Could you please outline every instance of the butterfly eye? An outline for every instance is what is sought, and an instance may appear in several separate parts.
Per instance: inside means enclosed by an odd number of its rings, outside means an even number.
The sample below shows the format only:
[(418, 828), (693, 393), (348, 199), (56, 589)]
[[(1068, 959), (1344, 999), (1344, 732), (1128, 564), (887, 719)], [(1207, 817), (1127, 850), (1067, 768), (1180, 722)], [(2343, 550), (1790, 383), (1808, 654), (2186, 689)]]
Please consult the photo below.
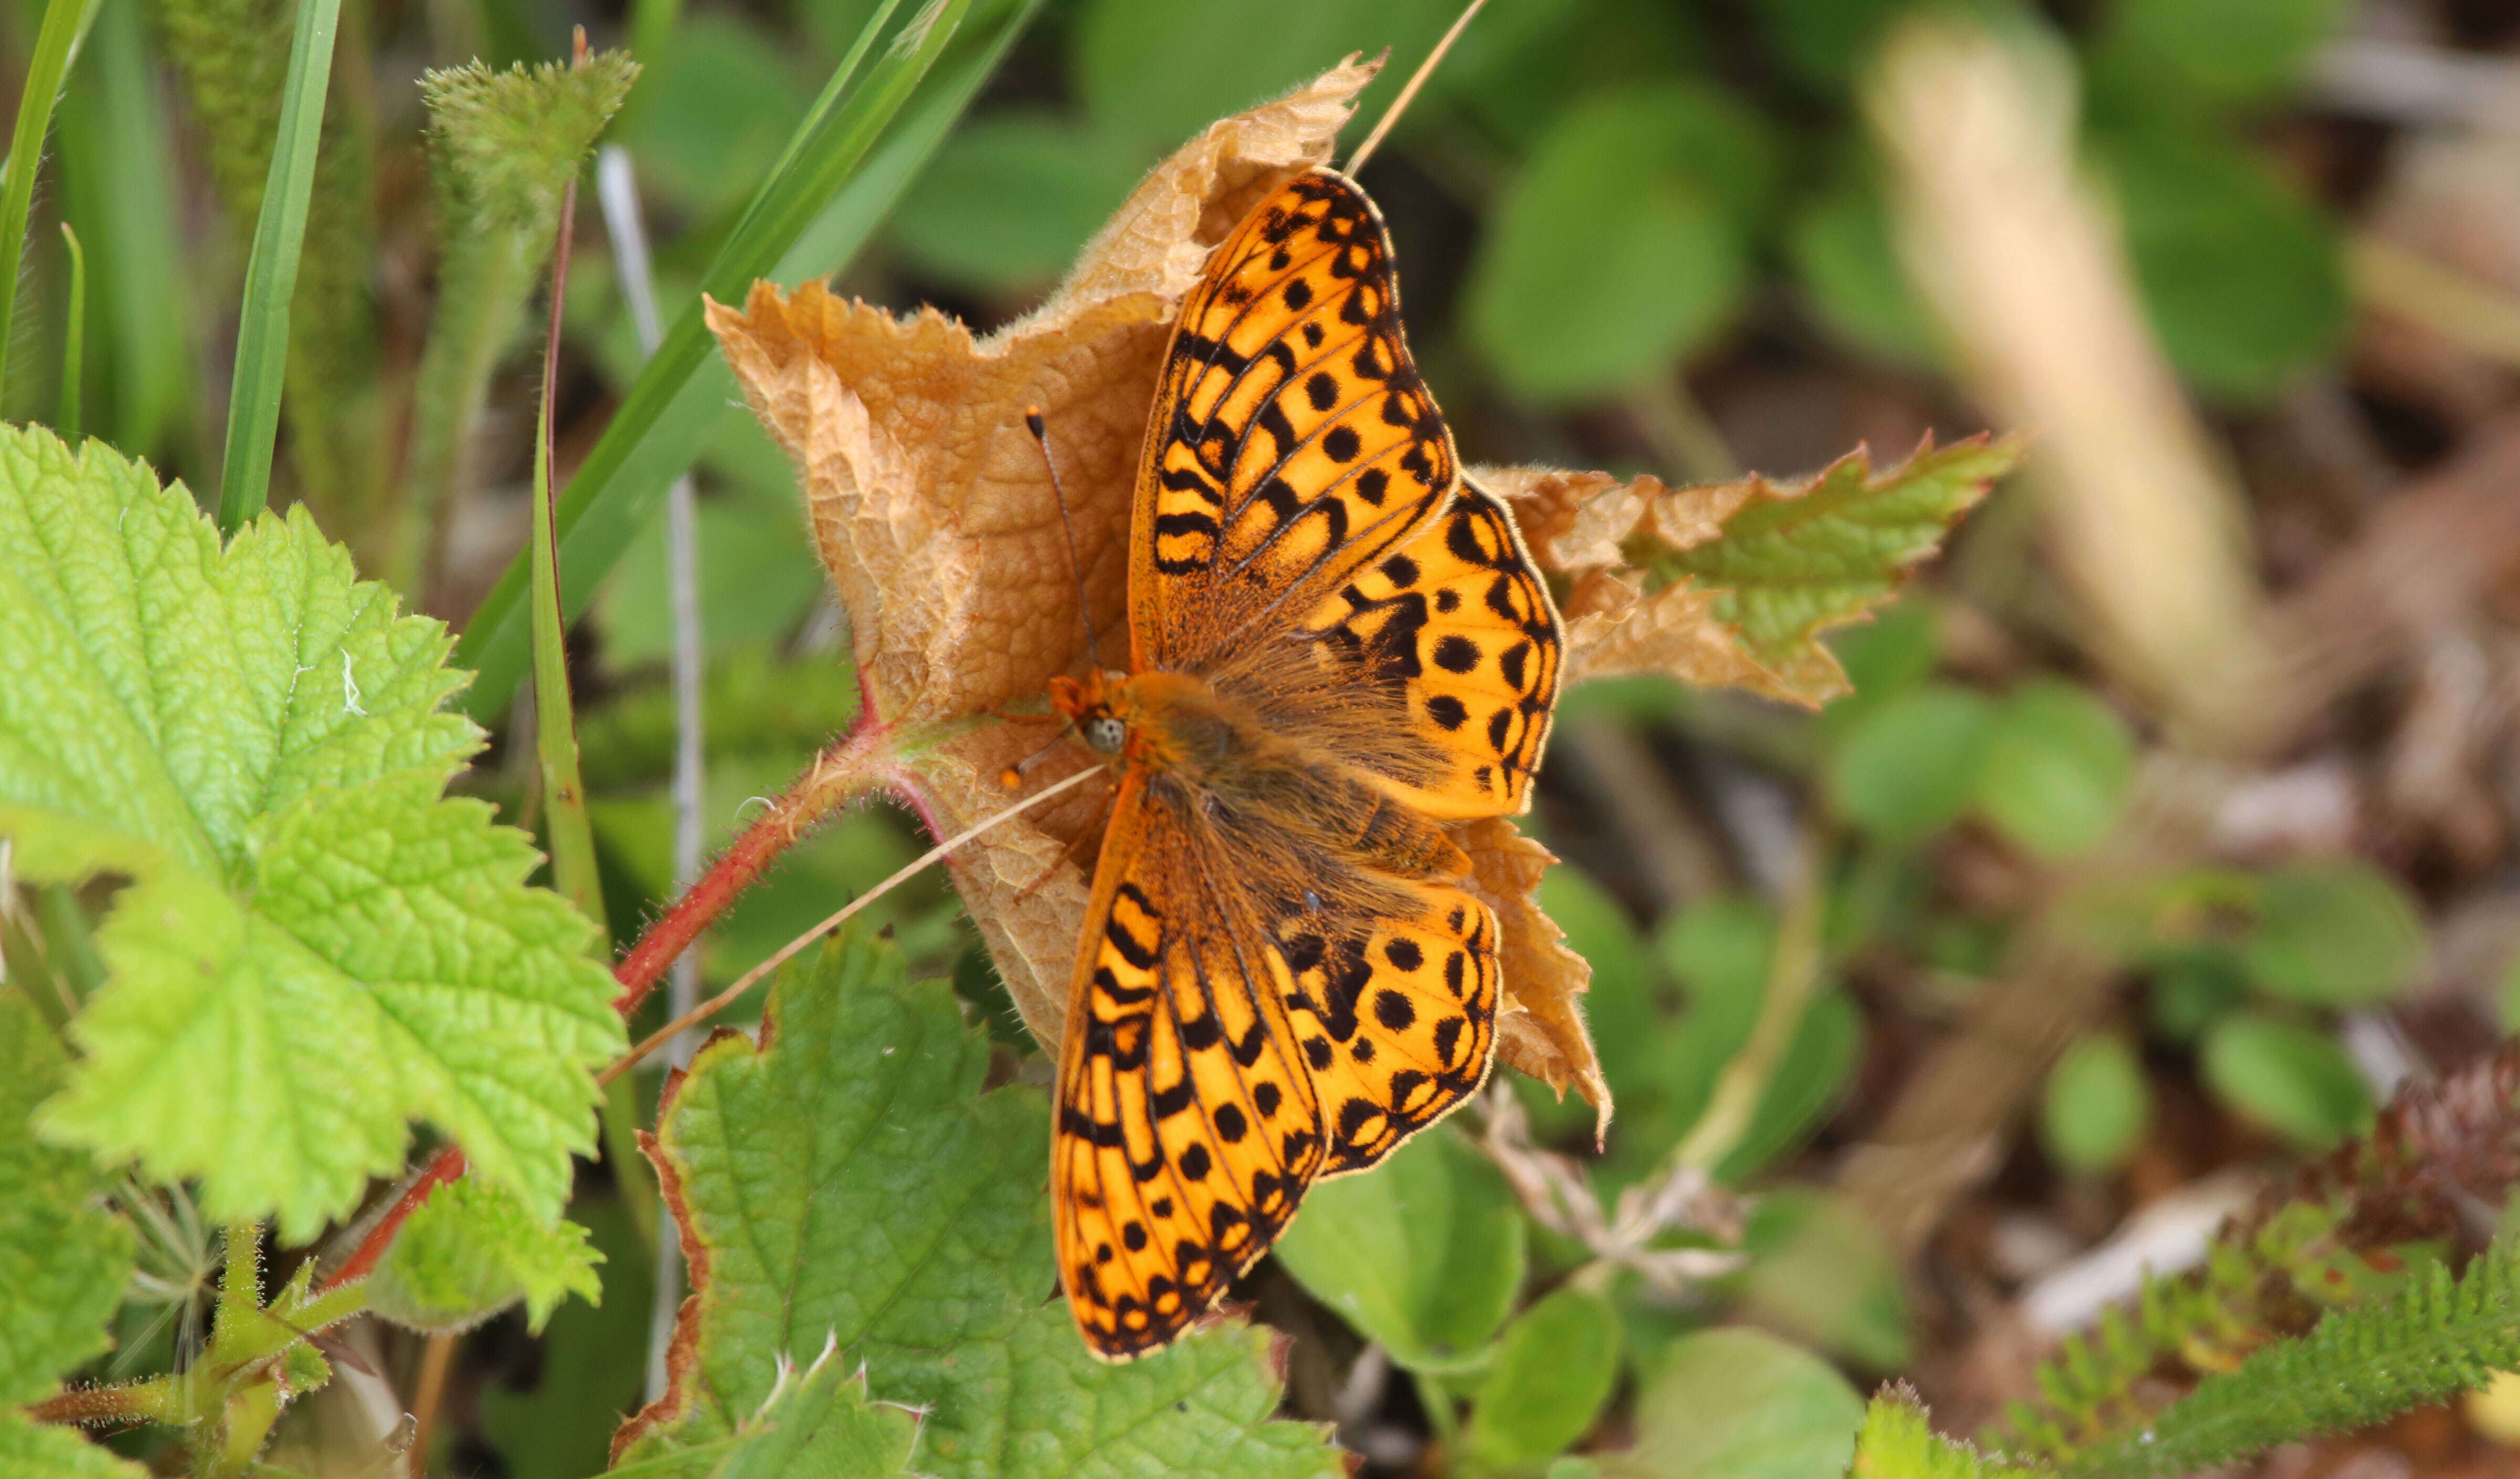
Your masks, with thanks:
[(1107, 754), (1118, 753), (1124, 745), (1127, 731), (1125, 725), (1115, 717), (1104, 715), (1086, 720), (1081, 726), (1082, 735), (1089, 746), (1099, 752)]

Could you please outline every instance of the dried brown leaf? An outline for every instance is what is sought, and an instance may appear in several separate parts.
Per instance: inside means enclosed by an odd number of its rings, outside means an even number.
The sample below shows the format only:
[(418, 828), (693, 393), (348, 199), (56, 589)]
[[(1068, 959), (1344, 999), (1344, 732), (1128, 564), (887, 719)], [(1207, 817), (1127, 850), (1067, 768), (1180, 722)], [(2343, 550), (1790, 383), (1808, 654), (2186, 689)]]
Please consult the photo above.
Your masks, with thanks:
[(1606, 1132), (1614, 1108), (1578, 1000), (1589, 987), (1591, 964), (1564, 945), (1565, 933), (1536, 905), (1536, 887), (1555, 856), (1506, 819), (1483, 819), (1455, 827), (1452, 836), (1473, 863), (1470, 889), (1494, 909), (1500, 922), (1504, 994), (1497, 1028), (1499, 1061), (1543, 1082), (1561, 1097), (1570, 1086), (1597, 1109), (1597, 1138)]

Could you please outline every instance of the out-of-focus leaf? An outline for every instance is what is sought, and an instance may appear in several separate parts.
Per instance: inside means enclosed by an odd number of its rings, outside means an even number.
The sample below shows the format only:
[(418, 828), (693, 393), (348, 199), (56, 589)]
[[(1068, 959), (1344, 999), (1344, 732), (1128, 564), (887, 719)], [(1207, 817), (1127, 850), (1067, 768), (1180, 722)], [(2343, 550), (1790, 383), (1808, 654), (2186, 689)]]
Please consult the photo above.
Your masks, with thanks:
[(394, 1237), (370, 1283), (370, 1311), (397, 1323), (434, 1333), (466, 1330), (519, 1299), (526, 1305), (528, 1329), (539, 1332), (553, 1312), (571, 1292), (590, 1301), (601, 1299), (600, 1254), (588, 1244), (586, 1230), (563, 1219), (556, 1224), (530, 1215), (512, 1191), (469, 1178), (438, 1187)]
[(1812, 1479), (1845, 1472), (1865, 1405), (1837, 1372), (1816, 1356), (1768, 1334), (1746, 1328), (1723, 1328), (1692, 1333), (1674, 1342), (1636, 1401), (1637, 1445), (1626, 1453), (1600, 1457), (1603, 1473), (1640, 1479)]
[(920, 271), (950, 287), (999, 294), (1036, 289), (1055, 281), (1146, 171), (1148, 161), (1138, 150), (1102, 131), (1045, 111), (1007, 112), (972, 121), (945, 143), (889, 217), (889, 231), (902, 252)]
[(1808, 1004), (1787, 1049), (1774, 1070), (1748, 1126), (1732, 1151), (1714, 1168), (1717, 1179), (1739, 1186), (1799, 1143), (1815, 1127), (1842, 1092), (1855, 1065), (1862, 1035), (1862, 1015), (1841, 992), (1825, 989)]
[(1746, 7), (1769, 52), (1799, 81), (1828, 93), (1842, 92), (1849, 86), (1893, 20), (1914, 7), (1913, 0), (1756, 0)]
[(2048, 1153), (2069, 1170), (2086, 1173), (2108, 1171), (2121, 1164), (2144, 1130), (2150, 1116), (2150, 1090), (2133, 1049), (2121, 1035), (2104, 1032), (2086, 1035), (2070, 1047), (2050, 1071), (2044, 1094), (2041, 1123), (2042, 1142)]
[(1878, 1371), (1905, 1367), (1912, 1351), (1898, 1261), (1877, 1228), (1846, 1202), (1814, 1190), (1785, 1188), (1761, 1197), (1744, 1232), (1744, 1246), (1753, 1259), (1738, 1284), (1739, 1299), (1760, 1322)]
[(1169, 149), (1204, 128), (1220, 114), (1285, 91), (1356, 53), (1370, 58), (1390, 47), (1397, 73), (1379, 78), (1363, 105), (1368, 119), (1397, 92), (1398, 83), (1445, 31), (1460, 7), (1452, 0), (1394, 0), (1368, 6), (1334, 0), (1090, 0), (1074, 22), (1070, 67), (1073, 82), (1095, 123), (1150, 151)]
[(2242, 965), (2255, 985), (2296, 1001), (2335, 1008), (2368, 1006), (2389, 999), (2411, 985), (2426, 957), (2426, 938), (2415, 903), (2396, 877), (2359, 859), (2339, 858), (2285, 866), (2264, 875), (2257, 898), (2257, 920), (2242, 948)]
[(2236, 146), (2200, 132), (2146, 127), (2099, 134), (2093, 144), (2122, 216), (2138, 284), (2163, 346), (2181, 375), (2201, 391), (2235, 401), (2255, 401), (2274, 394), (2340, 350), (2351, 314), (2337, 230), (2312, 202)]
[(2231, 950), (2217, 944), (2208, 944), (2170, 952), (2153, 963), (2148, 1004), (2151, 1026), (2174, 1042), (2193, 1043), (2225, 1012), (2238, 1006), (2247, 995), (2248, 981)]
[(1833, 803), (1850, 822), (1888, 843), (1913, 843), (1957, 822), (1978, 787), (1996, 714), (1992, 702), (1973, 691), (1937, 683), (1883, 703), (1849, 730), (1830, 754), (1825, 777)]
[(2135, 766), (2135, 745), (2127, 726), (2108, 705), (2079, 687), (2061, 680), (2038, 679), (2025, 684), (2008, 696), (1995, 714), (1978, 780), (1977, 803), (1996, 828), (2017, 844), (2042, 857), (2062, 861), (2097, 846), (2114, 826)]
[(1822, 714), (1830, 733), (1839, 733), (1881, 704), (1927, 682), (1941, 659), (1941, 633), (1932, 607), (1916, 601), (1897, 601), (1879, 608), (1871, 620), (1852, 623), (1829, 632), (1826, 643), (1844, 671), (1850, 691), (1827, 703)]
[(1886, 204), (1869, 178), (1850, 168), (1803, 205), (1790, 224), (1784, 244), (1805, 299), (1822, 324), (1855, 347), (1901, 365), (1936, 369), (1945, 361), (1941, 337), (1934, 320), (1909, 282), (1893, 242)]
[(1483, 1468), (1513, 1469), (1535, 1466), (1561, 1453), (1586, 1432), (1609, 1396), (1619, 1370), (1619, 1329), (1616, 1312), (1602, 1296), (1570, 1285), (1559, 1288), (1517, 1316), (1507, 1328), (1474, 1402), (1466, 1444), (1468, 1460)]
[(1317, 1184), (1274, 1249), (1274, 1256), (1313, 1294), (1413, 1369), (1443, 1370), (1476, 1358), (1509, 1313), (1526, 1266), (1524, 1224), (1512, 1193), (1491, 1164), (1451, 1134), (1424, 1134), (1399, 1147), (1372, 1173)]
[[(701, 641), (711, 653), (787, 639), (826, 590), (825, 579), (800, 518), (792, 486), (777, 497), (738, 486), (699, 500), (697, 512)], [(605, 635), (608, 659), (623, 664), (664, 660), (671, 648), (671, 605), (667, 598), (664, 524), (659, 521), (642, 527), (597, 597), (597, 616)]]
[(2217, 103), (2246, 103), (2270, 99), (2289, 90), (2349, 10), (2345, 0), (2116, 0), (2104, 10), (2090, 64), (2103, 85), (2131, 105), (2154, 100), (2163, 89), (2181, 90)]
[(2330, 1034), (2251, 1012), (2239, 1012), (2224, 1018), (2205, 1039), (2200, 1061), (2205, 1079), (2218, 1096), (2241, 1112), (2309, 1148), (2323, 1149), (2367, 1127), (2374, 1110), (2371, 1092), (2341, 1046)]
[(1747, 282), (1749, 234), (1768, 205), (1777, 164), (1763, 118), (1711, 85), (1671, 83), (1590, 97), (1568, 111), (1534, 149), (1489, 221), (1472, 262), (1465, 306), (1469, 336), (1510, 390), (1536, 401), (1564, 403), (1615, 392), (1660, 372), (1708, 337), (1731, 313)]

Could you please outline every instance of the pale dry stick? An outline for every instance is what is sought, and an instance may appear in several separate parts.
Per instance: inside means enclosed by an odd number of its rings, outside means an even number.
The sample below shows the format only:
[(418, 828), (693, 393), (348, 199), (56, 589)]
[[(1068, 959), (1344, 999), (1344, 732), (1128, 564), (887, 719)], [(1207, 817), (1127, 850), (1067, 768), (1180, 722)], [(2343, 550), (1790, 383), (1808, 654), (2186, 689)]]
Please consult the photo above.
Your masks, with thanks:
[(453, 1334), (437, 1333), (428, 1337), (413, 1412), (415, 1422), (411, 1446), (408, 1452), (411, 1479), (426, 1479), (428, 1454), (438, 1410), (441, 1404), (456, 1341)]
[(684, 1031), (698, 1024), (737, 1001), (756, 982), (869, 905), (981, 833), (1102, 774), (1101, 767), (1088, 767), (1007, 808), (1002, 809), (934, 847), (791, 941), (742, 976), (729, 988), (652, 1034), (597, 1076), (598, 1087), (608, 1085)]
[(1589, 1286), (1597, 1285), (1615, 1268), (1635, 1271), (1657, 1290), (1677, 1298), (1705, 1281), (1737, 1271), (1742, 1255), (1721, 1248), (1653, 1248), (1651, 1240), (1667, 1230), (1684, 1227), (1708, 1231), (1727, 1242), (1738, 1241), (1744, 1217), (1737, 1199), (1698, 1169), (1681, 1164), (1624, 1195), (1616, 1225), (1606, 1216), (1583, 1167), (1569, 1157), (1532, 1144), (1526, 1115), (1511, 1090), (1499, 1079), (1482, 1101), (1485, 1127), (1479, 1143), (1534, 1220), (1552, 1232), (1585, 1245), (1594, 1262), (1574, 1277)]
[(1347, 161), (1343, 171), (1351, 176), (1361, 170), (1471, 20), (1484, 5), (1485, 0), (1471, 0), (1421, 64), (1365, 140)]
[(2269, 679), (2262, 637), (2263, 600), (2224, 455), (2198, 422), (2147, 323), (2115, 223), (2077, 173), (2071, 80), (2046, 74), (2053, 61), (2013, 48), (1985, 29), (1941, 15), (1905, 23), (1885, 44), (1864, 95), (1873, 131), (1892, 165), (1902, 256), (1956, 344), (1964, 384), (2002, 422), (2037, 436), (2027, 470), (2062, 568), (2091, 622), (2087, 645), (2110, 672), (2155, 704), (2176, 741), (2207, 751), (2246, 752), (2262, 742)]

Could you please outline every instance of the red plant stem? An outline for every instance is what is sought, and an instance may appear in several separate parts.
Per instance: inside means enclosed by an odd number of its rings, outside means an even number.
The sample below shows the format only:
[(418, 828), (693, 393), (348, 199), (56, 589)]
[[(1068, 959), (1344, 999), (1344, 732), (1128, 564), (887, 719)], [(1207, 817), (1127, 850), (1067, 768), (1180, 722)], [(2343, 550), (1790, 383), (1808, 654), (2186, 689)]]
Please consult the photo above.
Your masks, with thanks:
[(460, 1146), (446, 1145), (367, 1232), (350, 1256), (338, 1268), (318, 1281), (318, 1288), (329, 1289), (363, 1277), (374, 1270), (403, 1223), (423, 1204), (437, 1186), (461, 1179), (469, 1165)]
[[(613, 970), (621, 990), (613, 1005), (626, 1019), (678, 958), (784, 851), (830, 812), (885, 783), (886, 734), (877, 726), (865, 725), (832, 742), (787, 791), (713, 863), (709, 870), (644, 933)], [(365, 1276), (376, 1268), (402, 1225), (438, 1186), (460, 1179), (468, 1168), (461, 1147), (448, 1145), (367, 1232), (344, 1263), (317, 1282), (326, 1290)]]
[(883, 746), (879, 730), (864, 726), (829, 745), (816, 762), (718, 857), (703, 875), (644, 932), (614, 970), (622, 989), (613, 1006), (626, 1019), (680, 956), (789, 845), (834, 809), (876, 787), (883, 779), (875, 761)]

